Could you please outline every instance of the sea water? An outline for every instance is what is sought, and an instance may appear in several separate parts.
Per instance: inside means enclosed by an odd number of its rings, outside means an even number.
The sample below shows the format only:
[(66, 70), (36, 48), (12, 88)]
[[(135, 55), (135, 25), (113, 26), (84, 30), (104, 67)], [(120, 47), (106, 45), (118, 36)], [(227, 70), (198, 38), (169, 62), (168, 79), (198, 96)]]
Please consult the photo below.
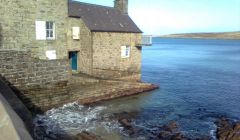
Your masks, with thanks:
[[(191, 138), (199, 138), (204, 136), (208, 136), (215, 140), (215, 135), (216, 127), (214, 123), (217, 119), (224, 117), (233, 120), (240, 120), (240, 40), (217, 40), (195, 39), (179, 39), (153, 38), (153, 46), (149, 47), (143, 47), (142, 52), (142, 81), (153, 83), (160, 85), (160, 89), (150, 92), (138, 95), (108, 101), (89, 106), (83, 106), (76, 103), (67, 104), (62, 107), (50, 110), (42, 115), (37, 115), (35, 122), (36, 126), (44, 126), (46, 129), (46, 133), (55, 133), (53, 134), (63, 133), (75, 135), (85, 130), (102, 136), (107, 139), (149, 139), (149, 132), (157, 131), (159, 127), (171, 121), (175, 121), (179, 124), (179, 128), (181, 132)], [(130, 136), (124, 130), (117, 120), (109, 119), (114, 114), (122, 112), (135, 112), (132, 124), (139, 130), (135, 136)]]

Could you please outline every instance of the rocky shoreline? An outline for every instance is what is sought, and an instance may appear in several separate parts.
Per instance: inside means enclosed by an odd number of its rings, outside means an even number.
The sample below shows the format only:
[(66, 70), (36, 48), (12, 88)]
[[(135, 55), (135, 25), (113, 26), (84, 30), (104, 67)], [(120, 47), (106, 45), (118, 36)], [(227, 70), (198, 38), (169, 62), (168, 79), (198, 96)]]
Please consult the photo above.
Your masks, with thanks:
[[(108, 122), (114, 121), (119, 123), (119, 127), (122, 127), (124, 135), (125, 135), (128, 140), (128, 138), (133, 139), (137, 139), (139, 135), (144, 135), (144, 139), (149, 140), (215, 140), (213, 139), (222, 140), (240, 140), (240, 122), (232, 121), (228, 119), (224, 118), (217, 119), (215, 123), (217, 127), (217, 128), (214, 134), (215, 134), (215, 138), (211, 136), (208, 135), (195, 138), (190, 137), (180, 131), (180, 126), (178, 122), (176, 121), (171, 121), (165, 124), (161, 125), (158, 126), (153, 129), (146, 129), (138, 127), (134, 122), (134, 119), (138, 116), (139, 112), (122, 112), (120, 113), (115, 113), (109, 116), (105, 116), (101, 117), (99, 121), (110, 121)], [(40, 140), (43, 138), (45, 140), (107, 140), (109, 139), (104, 139), (104, 136), (100, 136), (92, 132), (87, 132), (89, 131), (85, 130), (78, 134), (74, 136), (70, 136), (66, 134), (57, 134), (57, 135), (52, 132), (49, 132), (45, 133), (47, 128), (41, 127), (38, 131), (38, 133), (42, 136)], [(40, 123), (42, 122), (37, 122)]]
[(231, 120), (224, 118), (222, 118), (215, 122), (215, 124), (216, 124), (218, 128), (217, 127), (216, 135), (219, 140), (240, 140), (240, 122), (236, 122), (230, 121)]
[[(178, 122), (174, 121), (171, 121), (164, 125), (160, 126), (159, 125), (159, 130), (150, 132), (152, 134), (146, 139), (153, 140), (212, 140), (213, 138), (209, 136), (205, 136), (198, 138), (193, 139), (186, 136), (181, 132), (179, 130), (179, 126)], [(220, 140), (240, 140), (240, 122), (233, 122), (225, 118), (220, 118), (222, 119), (218, 119), (215, 123), (217, 125), (217, 129), (215, 133), (217, 139)], [(137, 135), (138, 135), (139, 129), (135, 128), (133, 124), (132, 123), (132, 119), (136, 114), (136, 112), (122, 112), (124, 113), (115, 114), (115, 117), (124, 129), (124, 131), (128, 133), (129, 137), (135, 138), (133, 137)], [(77, 139), (80, 140), (104, 140), (101, 136), (97, 136), (91, 133), (87, 132), (83, 132), (77, 135), (77, 137), (81, 139)]]

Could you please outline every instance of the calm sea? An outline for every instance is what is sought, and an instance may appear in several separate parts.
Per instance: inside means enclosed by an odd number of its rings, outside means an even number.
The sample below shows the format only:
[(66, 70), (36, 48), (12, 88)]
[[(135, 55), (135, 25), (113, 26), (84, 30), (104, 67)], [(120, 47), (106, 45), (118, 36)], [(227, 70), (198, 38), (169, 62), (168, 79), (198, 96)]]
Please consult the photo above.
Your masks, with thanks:
[[(180, 131), (187, 136), (194, 138), (205, 136), (211, 136), (214, 140), (214, 132), (216, 129), (214, 122), (219, 118), (224, 117), (233, 120), (240, 120), (240, 40), (213, 40), (191, 39), (175, 39), (153, 38), (153, 46), (149, 47), (143, 47), (142, 68), (142, 79), (147, 82), (159, 84), (161, 88), (157, 90), (144, 94), (108, 101), (89, 107), (79, 105), (75, 103), (69, 104), (61, 108), (50, 110), (44, 115), (39, 115), (35, 120), (43, 120), (50, 131), (54, 131), (54, 133), (66, 132), (76, 134), (83, 130), (87, 130), (104, 136), (110, 139), (149, 139), (148, 132), (153, 131), (170, 121), (177, 121), (180, 127)], [(119, 113), (122, 112), (137, 112), (132, 123), (139, 129), (138, 136), (133, 137), (129, 137), (127, 133), (121, 128), (117, 121), (105, 119), (101, 118), (106, 118), (114, 113)]]

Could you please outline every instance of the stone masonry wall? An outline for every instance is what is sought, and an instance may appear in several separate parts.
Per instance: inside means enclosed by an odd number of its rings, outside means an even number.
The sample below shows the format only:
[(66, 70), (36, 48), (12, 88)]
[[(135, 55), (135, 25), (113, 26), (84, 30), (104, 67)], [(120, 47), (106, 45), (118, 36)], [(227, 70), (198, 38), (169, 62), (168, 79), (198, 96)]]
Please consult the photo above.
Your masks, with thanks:
[(68, 61), (63, 59), (61, 60), (42, 60), (30, 57), (29, 52), (25, 51), (18, 51), (0, 50), (0, 72), (1, 76), (7, 80), (13, 88), (14, 87), (17, 91), (19, 96), (27, 106), (29, 108), (43, 108), (48, 106), (52, 106), (62, 103), (60, 102), (65, 102), (68, 98), (67, 85), (69, 77), (68, 71), (69, 67), (68, 65)]
[[(68, 25), (67, 40), (68, 52), (73, 51), (77, 51), (78, 53), (78, 72), (84, 73), (90, 75), (92, 71), (92, 41), (91, 32), (80, 18), (68, 18)], [(72, 37), (72, 27), (80, 27), (80, 39), (78, 40), (74, 40)]]
[[(47, 59), (46, 56), (45, 52), (48, 50), (56, 50), (57, 55), (57, 59), (66, 59), (68, 58), (67, 47), (67, 38), (66, 33), (68, 14), (68, 0), (38, 0), (34, 3), (36, 4), (35, 15), (35, 19), (29, 19), (34, 21), (31, 23), (34, 25), (36, 20), (43, 21), (52, 21), (55, 23), (56, 39), (54, 40), (41, 40), (33, 41), (36, 43), (32, 45), (32, 49), (37, 58), (43, 59)], [(35, 37), (35, 31), (31, 34)], [(35, 38), (33, 39), (36, 40)], [(35, 29), (35, 25), (34, 28)]]
[[(140, 80), (141, 76), (141, 48), (135, 47), (138, 46), (136, 45), (141, 43), (141, 34), (127, 33), (116, 33), (98, 32), (94, 32), (93, 35), (93, 75), (98, 77), (105, 78), (111, 78), (111, 79), (124, 77), (128, 77), (132, 80)], [(128, 58), (121, 58), (121, 46), (130, 46), (131, 48), (130, 57)], [(123, 80), (128, 80), (128, 78), (127, 78)]]
[[(36, 58), (47, 59), (45, 53), (48, 50), (56, 50), (57, 54), (57, 59), (67, 59), (66, 41), (67, 43), (66, 32), (66, 23), (68, 16), (68, 1), (66, 0), (22, 0), (0, 0), (0, 38), (0, 48), (4, 49), (25, 50), (32, 50), (32, 56)], [(36, 36), (35, 23), (36, 20), (45, 21), (53, 21), (56, 25), (56, 40), (36, 40)]]
[(0, 0), (0, 38), (0, 48), (5, 49), (19, 49), (23, 50), (31, 46), (35, 42), (32, 42), (35, 37), (34, 32), (35, 32), (33, 19), (35, 19), (35, 12), (36, 4), (34, 0), (27, 0), (29, 1), (23, 0)]

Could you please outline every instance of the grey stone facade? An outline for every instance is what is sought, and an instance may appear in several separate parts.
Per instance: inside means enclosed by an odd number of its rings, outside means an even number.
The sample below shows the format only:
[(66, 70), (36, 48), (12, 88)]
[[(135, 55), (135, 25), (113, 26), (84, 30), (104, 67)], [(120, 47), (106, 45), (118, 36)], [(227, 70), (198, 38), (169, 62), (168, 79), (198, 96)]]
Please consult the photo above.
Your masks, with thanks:
[[(141, 48), (136, 47), (141, 41), (141, 34), (131, 33), (119, 33), (99, 32), (94, 32), (93, 35), (93, 73), (92, 73), (94, 76), (103, 78), (108, 79), (114, 78), (115, 79), (122, 77), (127, 77), (131, 76), (131, 80), (135, 80), (133, 78), (134, 75), (136, 79), (136, 81), (140, 80), (141, 76)], [(122, 58), (121, 55), (121, 46), (130, 46), (130, 56), (126, 58)]]
[[(87, 27), (81, 19), (77, 18), (68, 18), (68, 27), (67, 38), (68, 46), (67, 48), (68, 52), (75, 51), (79, 52), (78, 53), (78, 62), (77, 67), (78, 67), (77, 71), (83, 73), (90, 75), (92, 74), (92, 37), (92, 33)], [(72, 27), (80, 27), (80, 39), (78, 40), (74, 40), (72, 37)]]
[[(105, 32), (91, 32), (84, 23), (82, 19), (76, 18), (68, 18), (68, 52), (73, 51), (78, 51), (78, 72), (84, 73), (96, 77), (107, 79), (118, 79), (126, 76), (125, 80), (138, 81), (141, 79), (141, 48), (137, 47), (138, 44), (141, 44), (141, 33), (127, 33)], [(81, 31), (80, 32), (80, 40), (72, 40), (71, 27), (79, 26)], [(131, 46), (131, 53), (129, 58), (121, 58), (121, 46)]]
[[(67, 11), (68, 11), (67, 4), (68, 2), (65, 0), (53, 0), (55, 1), (47, 0), (37, 0), (39, 1), (32, 0), (28, 1), (20, 0), (16, 1), (6, 0), (1, 0), (0, 11), (1, 16), (0, 19), (0, 29), (1, 35), (0, 44), (0, 48), (4, 49), (23, 50), (31, 50), (31, 56), (42, 59), (47, 59), (45, 55), (45, 51), (55, 49), (58, 57), (58, 59), (67, 59), (67, 52), (66, 48), (67, 46), (66, 29), (66, 25), (68, 16)], [(55, 40), (46, 40), (42, 41), (36, 40), (35, 22), (36, 20), (51, 21), (55, 22), (56, 26), (56, 35), (57, 35)]]

